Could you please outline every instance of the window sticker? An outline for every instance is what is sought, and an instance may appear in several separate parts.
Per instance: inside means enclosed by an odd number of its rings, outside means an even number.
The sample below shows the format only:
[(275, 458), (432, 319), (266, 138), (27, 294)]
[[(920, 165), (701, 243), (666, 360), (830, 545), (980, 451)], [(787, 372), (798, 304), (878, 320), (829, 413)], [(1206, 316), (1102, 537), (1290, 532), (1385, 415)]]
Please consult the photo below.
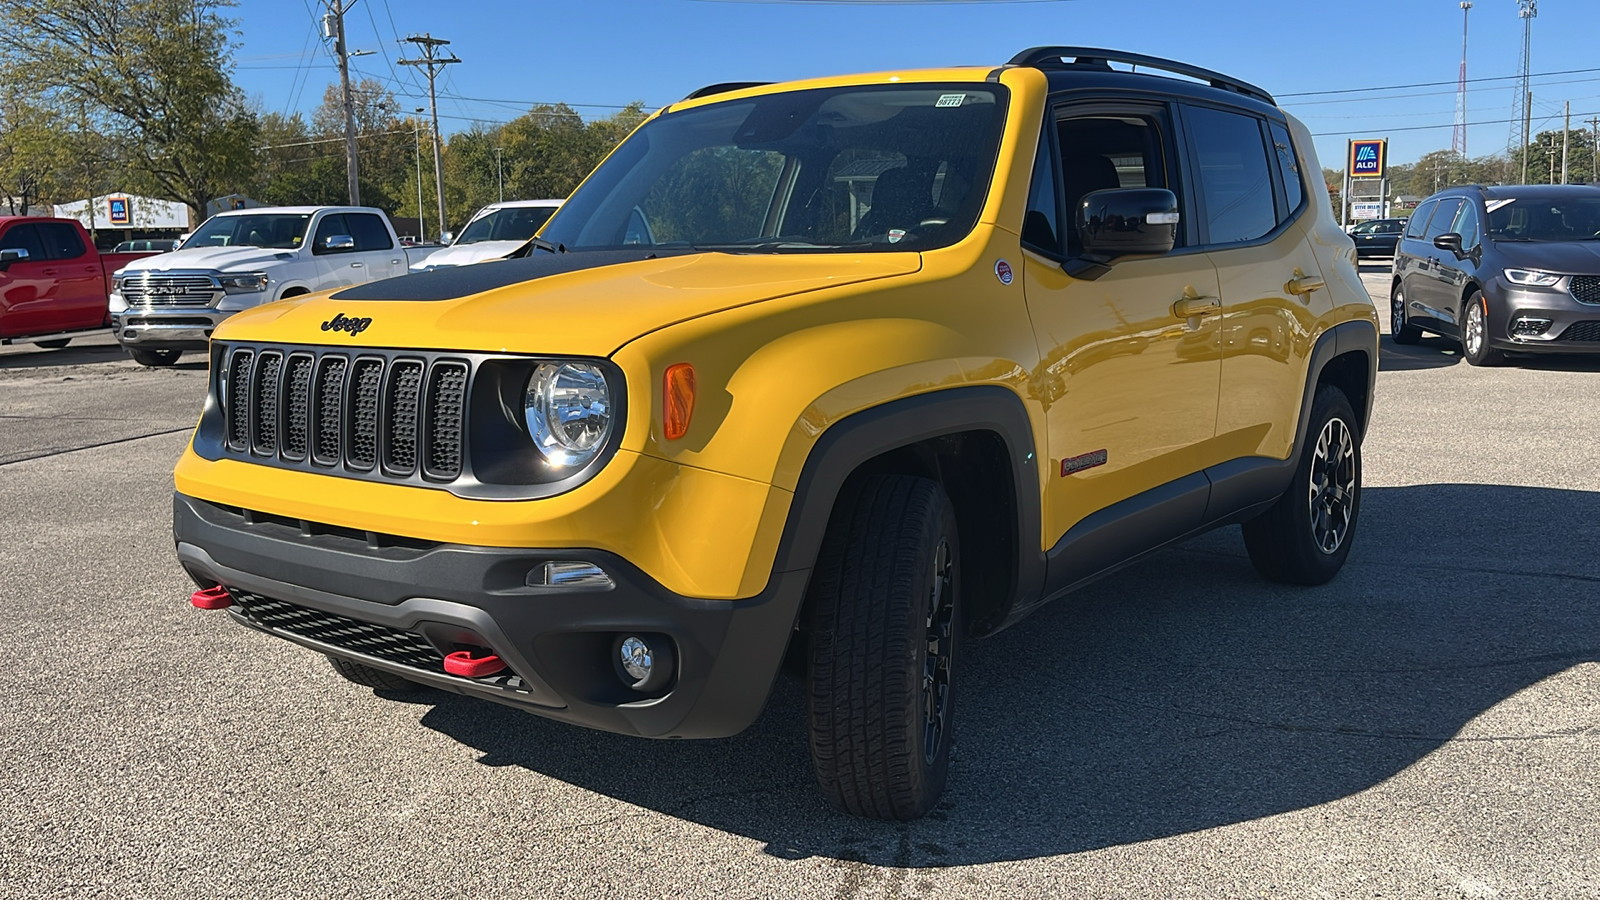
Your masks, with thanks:
[(1498, 209), (1516, 202), (1514, 198), (1505, 198), (1486, 202), (1486, 211), (1491, 214)]
[(962, 106), (966, 96), (964, 93), (955, 93), (953, 94), (944, 94), (939, 97), (935, 104), (936, 108), (950, 108)]

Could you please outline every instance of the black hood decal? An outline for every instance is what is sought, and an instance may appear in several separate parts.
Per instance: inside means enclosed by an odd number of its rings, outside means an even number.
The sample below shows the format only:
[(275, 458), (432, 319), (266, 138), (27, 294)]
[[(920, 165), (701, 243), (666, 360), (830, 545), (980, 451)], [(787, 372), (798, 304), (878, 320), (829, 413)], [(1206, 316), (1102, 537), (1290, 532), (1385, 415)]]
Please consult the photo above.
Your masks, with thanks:
[(371, 282), (351, 287), (332, 295), (332, 299), (347, 301), (436, 301), (453, 300), (554, 275), (657, 258), (688, 255), (697, 252), (689, 248), (657, 249), (641, 247), (633, 249), (575, 251), (555, 254), (539, 251), (529, 256), (439, 269)]

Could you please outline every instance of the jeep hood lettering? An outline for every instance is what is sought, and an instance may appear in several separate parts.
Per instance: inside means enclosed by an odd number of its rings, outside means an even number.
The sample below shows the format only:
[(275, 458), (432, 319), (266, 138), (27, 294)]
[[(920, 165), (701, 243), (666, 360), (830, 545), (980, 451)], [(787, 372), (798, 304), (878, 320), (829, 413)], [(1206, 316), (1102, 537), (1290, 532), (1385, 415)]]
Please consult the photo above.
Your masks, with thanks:
[(917, 272), (922, 264), (918, 253), (798, 254), (655, 253), (636, 251), (591, 251), (486, 262), (359, 285), (330, 295), (311, 295), (256, 307), (230, 318), (215, 335), (219, 340), (242, 339), (314, 344), (328, 340), (320, 325), (336, 313), (373, 319), (360, 342), (382, 347), (607, 356), (637, 337), (673, 324), (736, 307), (795, 294)]

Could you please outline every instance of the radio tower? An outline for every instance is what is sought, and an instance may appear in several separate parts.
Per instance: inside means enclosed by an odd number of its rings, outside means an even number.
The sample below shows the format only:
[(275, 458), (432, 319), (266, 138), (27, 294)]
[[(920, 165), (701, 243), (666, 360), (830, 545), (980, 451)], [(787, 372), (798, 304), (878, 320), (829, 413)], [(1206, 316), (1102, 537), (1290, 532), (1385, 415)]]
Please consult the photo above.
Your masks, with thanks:
[(1523, 23), (1523, 42), (1518, 77), (1509, 151), (1522, 161), (1520, 183), (1527, 183), (1527, 146), (1530, 139), (1531, 115), (1531, 87), (1530, 83), (1531, 47), (1531, 24), (1537, 13), (1537, 0), (1518, 0), (1519, 15)]
[(1463, 12), (1463, 34), (1462, 55), (1459, 72), (1455, 127), (1453, 132), (1452, 149), (1457, 156), (1464, 159), (1467, 153), (1467, 49), (1468, 15), (1473, 3), (1468, 0), (1461, 0), (1459, 5)]

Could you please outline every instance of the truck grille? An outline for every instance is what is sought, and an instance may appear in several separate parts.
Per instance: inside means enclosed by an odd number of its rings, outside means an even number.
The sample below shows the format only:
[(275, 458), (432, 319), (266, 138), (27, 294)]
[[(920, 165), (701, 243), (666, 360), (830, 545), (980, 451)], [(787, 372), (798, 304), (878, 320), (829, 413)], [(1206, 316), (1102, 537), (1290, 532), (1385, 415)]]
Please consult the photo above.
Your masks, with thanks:
[(1568, 292), (1577, 300), (1583, 303), (1600, 305), (1600, 276), (1572, 276)]
[(465, 454), (466, 389), (472, 366), (467, 360), (404, 352), (235, 346), (226, 349), (220, 366), (227, 380), (223, 415), (224, 450), (229, 454), (316, 470), (341, 469), (344, 473), (400, 481), (423, 480), (441, 482), (460, 478)]
[(146, 272), (127, 277), (122, 281), (122, 296), (129, 305), (153, 308), (200, 308), (213, 306), (224, 294), (215, 277), (204, 274), (179, 274)]

